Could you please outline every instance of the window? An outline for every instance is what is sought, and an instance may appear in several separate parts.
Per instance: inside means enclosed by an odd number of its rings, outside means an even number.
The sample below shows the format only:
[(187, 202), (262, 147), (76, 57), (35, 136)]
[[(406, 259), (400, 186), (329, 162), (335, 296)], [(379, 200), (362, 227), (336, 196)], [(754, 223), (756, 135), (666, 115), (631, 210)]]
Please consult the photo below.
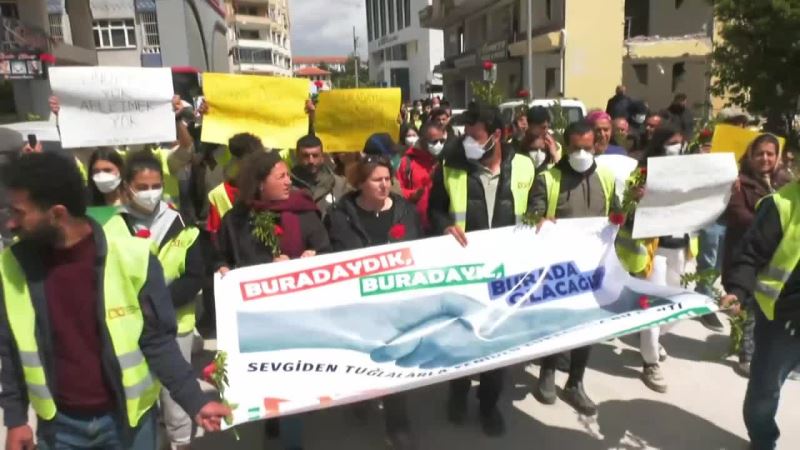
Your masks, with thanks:
[(374, 0), (373, 11), (373, 25), (374, 29), (373, 34), (374, 39), (377, 39), (381, 37), (380, 20), (380, 9), (379, 4), (380, 0)]
[[(245, 5), (241, 5), (237, 7), (236, 12), (237, 14), (246, 15), (257, 16), (259, 15), (258, 8), (255, 6)], [(272, 17), (272, 14), (270, 14), (270, 17)]]
[(58, 42), (64, 42), (62, 19), (62, 14), (48, 14), (49, 29), (51, 38)]
[(649, 80), (648, 77), (648, 64), (634, 64), (633, 69), (638, 83), (645, 86), (648, 85)]
[(139, 12), (139, 20), (143, 42), (143, 46), (146, 51), (156, 51), (160, 52), (160, 41), (157, 18), (157, 14), (154, 12)]
[(396, 13), (397, 29), (400, 30), (404, 28), (404, 13), (403, 15), (404, 9), (404, 0), (395, 0), (396, 4)]
[(410, 7), (411, 0), (404, 0), (404, 6), (405, 4), (404, 10), (405, 26), (410, 28), (411, 24), (411, 5)]
[(386, 0), (380, 0), (380, 14), (381, 32), (381, 36), (385, 36), (387, 34), (386, 13)]
[(17, 6), (16, 2), (0, 1), (0, 16), (6, 18), (19, 19), (19, 15)]
[(96, 48), (101, 49), (126, 48), (136, 48), (136, 36), (134, 22), (133, 18), (124, 20), (96, 20), (93, 27), (95, 44)]
[(389, 27), (388, 29), (390, 34), (395, 32), (395, 17), (394, 0), (388, 0), (388, 21)]
[(260, 39), (260, 35), (258, 31), (256, 30), (240, 30), (242, 29), (238, 30), (238, 38), (241, 39), (251, 39), (256, 40)]
[(675, 9), (680, 9), (684, 2), (684, 0), (675, 0)]
[(672, 68), (672, 91), (674, 92), (680, 83), (684, 80), (686, 72), (685, 63), (681, 62), (682, 63), (675, 63)]
[(238, 48), (234, 53), (234, 63), (239, 64), (273, 64), (273, 56), (271, 50), (267, 49), (245, 48)]
[(545, 72), (545, 94), (547, 98), (555, 97), (557, 93), (556, 86), (557, 80), (557, 76), (558, 68), (547, 68)]
[(367, 0), (366, 3), (367, 26), (368, 38), (369, 43), (374, 40), (373, 27), (374, 24), (372, 18), (372, 0)]
[(546, 0), (546, 16), (548, 20), (552, 20), (552, 0)]

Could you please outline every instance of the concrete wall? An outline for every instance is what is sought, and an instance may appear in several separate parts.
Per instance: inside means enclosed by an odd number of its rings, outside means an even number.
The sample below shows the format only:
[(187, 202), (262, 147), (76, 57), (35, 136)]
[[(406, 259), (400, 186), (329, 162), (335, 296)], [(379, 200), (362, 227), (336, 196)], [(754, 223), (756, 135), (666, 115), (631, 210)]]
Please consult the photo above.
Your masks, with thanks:
[[(141, 62), (140, 51), (137, 49), (110, 49), (106, 50), (97, 50), (98, 61), (98, 65), (103, 66), (124, 66), (141, 67)], [(137, 39), (141, 38), (137, 31)]]
[[(675, 94), (681, 92), (687, 94), (690, 106), (699, 112), (707, 98), (707, 72), (709, 65), (707, 60), (699, 58), (686, 59), (682, 58), (670, 58), (639, 60), (631, 60), (626, 58), (623, 70), (623, 83), (628, 87), (628, 94), (634, 98), (641, 99), (647, 102), (653, 110), (659, 110), (667, 107), (671, 102)], [(673, 91), (672, 67), (677, 63), (683, 63), (685, 68), (685, 74), (676, 84)], [(634, 68), (635, 64), (647, 65), (647, 84), (643, 84), (639, 81)]]
[(622, 61), (624, 49), (624, 0), (571, 0), (566, 3), (566, 14), (565, 71), (566, 75), (565, 96), (582, 100), (588, 108), (598, 107), (605, 108), (607, 100), (614, 92), (615, 86), (619, 84), (622, 77)]
[[(704, 30), (710, 35), (712, 32), (713, 8), (709, 0), (683, 0), (680, 7), (676, 8), (677, 0), (650, 0), (650, 7), (649, 34), (653, 36), (677, 36), (698, 33)], [(643, 1), (641, 0), (626, 0), (630, 1)]]
[(203, 0), (157, 0), (159, 31), (161, 44), (162, 60), (164, 66), (192, 66), (204, 71), (221, 72), (228, 72), (228, 53), (225, 20), (213, 7)]
[(542, 54), (540, 53), (533, 56), (533, 94), (534, 98), (546, 98), (551, 97), (550, 93), (546, 92), (546, 77), (547, 69), (557, 69), (556, 92), (561, 92), (561, 81), (560, 72), (561, 58), (559, 53)]

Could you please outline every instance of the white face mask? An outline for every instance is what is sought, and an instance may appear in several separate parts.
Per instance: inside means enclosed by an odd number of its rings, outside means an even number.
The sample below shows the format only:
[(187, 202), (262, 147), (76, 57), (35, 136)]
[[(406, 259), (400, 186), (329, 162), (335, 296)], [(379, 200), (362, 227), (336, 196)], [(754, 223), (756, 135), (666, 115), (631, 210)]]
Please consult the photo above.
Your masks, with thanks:
[(438, 156), (442, 151), (444, 147), (444, 143), (440, 142), (429, 144), (428, 145), (428, 151), (434, 156)]
[(133, 192), (133, 200), (138, 206), (147, 211), (153, 212), (159, 204), (162, 198), (163, 193), (163, 189), (152, 189), (143, 191)]
[(484, 148), (485, 144), (483, 146), (477, 141), (470, 136), (466, 136), (463, 141), (463, 145), (465, 152), (466, 158), (470, 160), (477, 161), (483, 158), (487, 152), (491, 151), (494, 147), (494, 142), (490, 139), (492, 141), (492, 145), (487, 149)]
[(539, 167), (543, 164), (547, 157), (547, 154), (542, 150), (535, 150), (528, 153), (533, 162), (535, 167)]
[(409, 146), (414, 146), (418, 141), (418, 136), (407, 136), (405, 139), (406, 145)]
[(665, 154), (668, 156), (673, 156), (680, 155), (683, 148), (683, 144), (681, 143), (677, 143), (675, 144), (669, 145), (665, 145), (664, 148)]
[(121, 181), (120, 177), (121, 176), (106, 172), (97, 172), (92, 178), (97, 188), (101, 193), (106, 194), (113, 192), (119, 186)]
[(646, 120), (646, 115), (644, 114), (638, 114), (633, 117), (634, 122), (641, 124)]
[(579, 173), (583, 173), (590, 169), (594, 162), (594, 155), (590, 152), (586, 150), (582, 149), (569, 154), (569, 164), (575, 171)]

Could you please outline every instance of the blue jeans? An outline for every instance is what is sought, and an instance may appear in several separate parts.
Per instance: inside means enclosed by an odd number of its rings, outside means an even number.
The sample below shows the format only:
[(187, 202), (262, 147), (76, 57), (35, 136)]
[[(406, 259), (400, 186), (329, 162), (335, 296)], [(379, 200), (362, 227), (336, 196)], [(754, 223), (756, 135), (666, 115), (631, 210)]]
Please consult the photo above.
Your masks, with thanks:
[(800, 336), (790, 336), (785, 329), (785, 322), (768, 321), (759, 307), (755, 306), (756, 321), (754, 333), (755, 345), (748, 385), (744, 403), (744, 418), (753, 450), (773, 450), (780, 435), (775, 418), (779, 402), (781, 388), (788, 375), (800, 362)]
[[(722, 253), (724, 246), (724, 239), (726, 227), (715, 223), (700, 231), (698, 236), (699, 244), (699, 253), (697, 256), (697, 271), (700, 272), (711, 269), (720, 270), (722, 262)], [(702, 284), (698, 284), (696, 288), (697, 292), (708, 296), (713, 297), (712, 286)]]
[(82, 449), (105, 450), (152, 450), (156, 448), (156, 441), (157, 437), (155, 419), (157, 415), (154, 408), (141, 419), (138, 426), (134, 429), (125, 431), (127, 427), (119, 422), (116, 416), (109, 414), (94, 417), (88, 416), (83, 417), (58, 413), (55, 418), (49, 421), (39, 420), (37, 434), (38, 450), (75, 450)]

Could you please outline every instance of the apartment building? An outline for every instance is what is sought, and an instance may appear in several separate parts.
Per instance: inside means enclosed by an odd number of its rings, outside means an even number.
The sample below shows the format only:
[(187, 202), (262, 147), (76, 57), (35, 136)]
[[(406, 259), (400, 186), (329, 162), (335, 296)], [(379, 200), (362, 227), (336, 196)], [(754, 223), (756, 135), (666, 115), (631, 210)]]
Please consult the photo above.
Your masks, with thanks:
[(441, 79), (435, 75), (433, 69), (443, 59), (443, 43), (441, 31), (421, 27), (418, 11), (429, 6), (431, 0), (366, 0), (366, 6), (370, 80), (378, 85), (400, 87), (404, 100), (417, 99), (441, 92)]
[(274, 75), (272, 76), (293, 76), (290, 36), (290, 22), (288, 6), (288, 0), (226, 0), (228, 16), (230, 59), (232, 71), (236, 73)]
[(341, 73), (346, 71), (346, 65), (350, 56), (293, 56), (293, 68), (295, 71), (308, 67), (320, 67), (325, 66), (329, 71)]
[[(515, 97), (521, 88), (529, 89), (535, 98), (563, 97), (580, 99), (589, 107), (603, 108), (617, 84), (626, 84), (630, 95), (644, 100), (657, 109), (667, 105), (676, 92), (685, 92), (696, 105), (707, 105), (710, 96), (707, 75), (712, 45), (713, 13), (711, 5), (705, 0), (434, 0), (432, 4), (418, 12), (423, 26), (444, 30), (444, 60), (439, 68), (444, 77), (444, 93), (455, 105), (463, 105), (472, 98), (471, 82), (483, 79), (482, 61), (491, 60), (497, 65), (497, 84), (508, 97)], [(528, 5), (531, 5), (531, 23), (528, 27)]]

